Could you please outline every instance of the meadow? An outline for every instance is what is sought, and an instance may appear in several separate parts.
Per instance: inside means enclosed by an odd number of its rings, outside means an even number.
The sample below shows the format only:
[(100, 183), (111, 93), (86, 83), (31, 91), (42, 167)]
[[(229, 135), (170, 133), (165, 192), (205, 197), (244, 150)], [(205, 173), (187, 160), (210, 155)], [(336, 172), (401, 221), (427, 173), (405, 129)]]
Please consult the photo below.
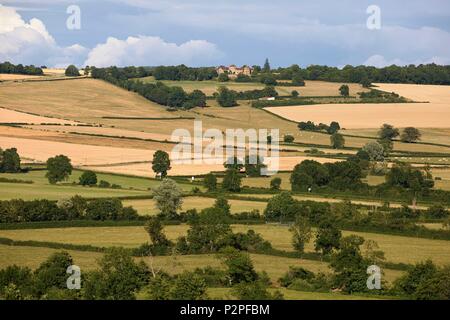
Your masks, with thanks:
[[(185, 91), (190, 92), (194, 90), (202, 90), (206, 95), (211, 96), (215, 93), (220, 86), (225, 86), (231, 90), (240, 91), (246, 91), (258, 89), (263, 89), (266, 85), (254, 82), (246, 83), (241, 83), (232, 81), (224, 82), (219, 82), (214, 80), (204, 81), (176, 81), (162, 80), (163, 83), (169, 86), (181, 86)], [(284, 96), (290, 96), (293, 90), (299, 91), (300, 96), (338, 96), (340, 86), (344, 83), (337, 83), (321, 81), (305, 81), (305, 86), (277, 86), (275, 87), (279, 95)], [(358, 84), (349, 84), (350, 95), (356, 96), (360, 92), (364, 92), (369, 91)], [(146, 83), (157, 83), (153, 76), (137, 79)]]
[[(0, 230), (0, 236), (16, 240), (30, 240), (77, 244), (89, 244), (102, 247), (121, 246), (130, 248), (136, 247), (150, 240), (143, 227), (84, 227), (82, 228), (64, 228), (21, 230)], [(361, 236), (367, 240), (373, 240), (377, 242), (381, 250), (385, 252), (387, 261), (397, 263), (414, 263), (430, 259), (439, 265), (450, 264), (450, 247), (448, 241), (379, 234), (373, 233), (343, 231), (343, 237), (352, 234)], [(245, 232), (251, 228), (261, 234), (263, 238), (271, 242), (274, 248), (281, 250), (292, 251), (291, 234), (288, 230), (288, 226), (275, 224), (268, 224), (264, 225), (233, 225), (234, 232)], [(185, 235), (188, 228), (187, 224), (186, 225), (166, 226), (164, 230), (169, 239), (175, 240), (179, 236)], [(312, 241), (306, 245), (306, 252), (314, 252), (314, 245)]]
[[(0, 183), (0, 200), (6, 200), (20, 198), (26, 200), (43, 199), (56, 200), (69, 198), (75, 195), (92, 198), (119, 197), (142, 196), (148, 196), (152, 193), (147, 189), (159, 186), (160, 182), (152, 179), (108, 174), (97, 173), (98, 181), (103, 180), (107, 181), (111, 184), (121, 185), (122, 189), (117, 189), (93, 187), (84, 187), (72, 183), (78, 183), (82, 171), (78, 170), (74, 170), (68, 181), (61, 185), (51, 185), (45, 176), (46, 170), (40, 170), (38, 171), (30, 171), (26, 173), (8, 174), (10, 173), (0, 173), (0, 177), (9, 179), (30, 180), (34, 182), (33, 184), (13, 183)], [(191, 191), (192, 185), (188, 183), (179, 183), (180, 188), (185, 191)]]
[[(155, 200), (151, 199), (147, 199), (143, 200), (127, 200), (123, 201), (124, 206), (133, 206), (137, 210), (140, 215), (155, 215), (159, 212), (156, 206)], [(193, 209), (197, 209), (199, 211), (206, 208), (214, 206), (215, 198), (208, 198), (191, 196), (183, 198), (182, 210), (184, 211)], [(232, 213), (249, 212), (253, 210), (259, 210), (261, 213), (265, 208), (267, 203), (261, 202), (250, 201), (240, 200), (229, 200), (229, 205), (230, 203)]]

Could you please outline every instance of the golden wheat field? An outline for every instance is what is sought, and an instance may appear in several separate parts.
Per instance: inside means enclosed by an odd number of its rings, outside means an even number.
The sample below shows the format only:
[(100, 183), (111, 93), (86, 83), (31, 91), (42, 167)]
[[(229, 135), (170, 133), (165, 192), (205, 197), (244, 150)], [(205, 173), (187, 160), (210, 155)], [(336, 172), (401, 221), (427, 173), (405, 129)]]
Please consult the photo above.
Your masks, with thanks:
[(76, 125), (77, 123), (73, 121), (66, 120), (54, 118), (39, 116), (16, 111), (3, 108), (0, 107), (0, 123), (13, 123), (36, 124), (44, 124), (48, 123), (65, 125)]
[(0, 74), (0, 81), (11, 81), (20, 80), (37, 79), (42, 78), (42, 76), (32, 75), (13, 74)]
[(265, 109), (284, 118), (295, 121), (310, 121), (326, 123), (333, 121), (338, 121), (345, 129), (350, 129), (379, 128), (383, 123), (387, 123), (400, 127), (405, 127), (412, 126), (422, 128), (446, 128), (450, 127), (450, 107), (448, 103), (450, 102), (450, 86), (436, 86), (420, 85), (398, 84), (377, 84), (379, 89), (390, 92), (395, 92), (405, 97), (421, 103), (405, 104), (328, 104), (308, 106), (270, 107)]

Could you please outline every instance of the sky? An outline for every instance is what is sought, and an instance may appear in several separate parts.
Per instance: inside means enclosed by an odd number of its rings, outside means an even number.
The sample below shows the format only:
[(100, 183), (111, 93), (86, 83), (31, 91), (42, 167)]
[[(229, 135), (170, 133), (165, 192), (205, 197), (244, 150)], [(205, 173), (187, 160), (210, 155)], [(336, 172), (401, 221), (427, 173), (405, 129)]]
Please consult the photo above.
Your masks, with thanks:
[[(0, 0), (0, 61), (56, 67), (94, 65), (98, 67), (136, 65), (145, 66), (185, 64), (189, 66), (238, 65), (262, 65), (267, 57), (273, 67), (297, 64), (303, 67), (314, 64), (342, 67), (346, 65), (371, 65), (379, 67), (394, 64), (400, 65), (429, 63), (450, 64), (450, 0), (371, 0), (343, 0), (337, 1), (313, 0), (126, 0)], [(73, 16), (74, 11), (66, 12), (74, 6), (79, 9), (80, 16)], [(380, 10), (378, 15), (367, 9), (374, 5)], [(368, 19), (371, 27), (375, 21), (380, 28), (368, 28)]]

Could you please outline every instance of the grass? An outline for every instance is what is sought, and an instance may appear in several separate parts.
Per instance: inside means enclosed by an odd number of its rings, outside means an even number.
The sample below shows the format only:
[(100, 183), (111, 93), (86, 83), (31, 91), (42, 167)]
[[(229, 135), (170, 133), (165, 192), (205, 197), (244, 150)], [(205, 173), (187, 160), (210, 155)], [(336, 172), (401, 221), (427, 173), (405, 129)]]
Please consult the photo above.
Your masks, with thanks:
[[(287, 288), (279, 288), (275, 289), (269, 289), (269, 291), (273, 292), (278, 289), (283, 295), (285, 300), (375, 300), (379, 298), (373, 297), (354, 295), (346, 295), (338, 293), (334, 293), (330, 292), (329, 293), (315, 292), (307, 292), (285, 289)], [(207, 292), (210, 298), (214, 300), (231, 300), (236, 299), (232, 296), (230, 288), (208, 288)]]
[[(61, 250), (50, 249), (48, 248), (26, 247), (17, 247), (2, 245), (0, 245), (0, 270), (10, 265), (18, 265), (28, 267), (32, 269), (36, 268), (53, 253)], [(74, 259), (76, 265), (80, 266), (81, 270), (91, 270), (97, 267), (96, 261), (103, 255), (99, 253), (76, 251), (68, 251)]]
[[(51, 185), (45, 176), (46, 171), (40, 170), (38, 171), (30, 171), (26, 173), (8, 174), (1, 172), (0, 177), (11, 179), (29, 180), (35, 182), (32, 184), (22, 184), (0, 183), (0, 200), (4, 200), (20, 198), (25, 200), (42, 199), (58, 200), (68, 198), (77, 195), (90, 198), (140, 196), (150, 195), (152, 193), (147, 189), (159, 186), (160, 181), (151, 179), (111, 174), (97, 173), (98, 181), (103, 180), (107, 181), (112, 184), (120, 185), (124, 189), (115, 189), (92, 187), (92, 188), (69, 184), (74, 182), (77, 183), (83, 171), (78, 170), (74, 170), (68, 181), (62, 185)], [(192, 185), (188, 184), (179, 183), (179, 186), (185, 191), (191, 191)]]
[[(217, 92), (217, 88), (221, 86), (225, 86), (230, 89), (237, 91), (245, 91), (257, 89), (263, 89), (265, 85), (258, 83), (238, 83), (233, 81), (225, 82), (219, 82), (214, 80), (206, 81), (176, 81), (162, 80), (163, 83), (169, 86), (179, 86), (189, 92), (196, 90), (202, 90), (207, 96), (212, 96), (214, 92)], [(294, 86), (277, 86), (276, 89), (279, 95), (286, 96), (291, 95), (293, 90), (297, 90), (301, 96), (335, 96), (339, 95), (339, 88), (343, 83), (336, 83), (320, 81), (306, 81), (304, 87)], [(368, 91), (357, 84), (349, 84), (351, 95), (355, 95), (359, 92)], [(144, 82), (150, 83), (154, 83), (157, 81), (152, 77), (138, 79)]]
[[(276, 285), (279, 278), (287, 272), (290, 266), (303, 267), (314, 272), (325, 272), (330, 271), (326, 262), (314, 261), (271, 256), (255, 254), (250, 254), (251, 258), (257, 271), (266, 271), (272, 282)], [(154, 258), (153, 265), (157, 270), (163, 270), (171, 274), (175, 274), (200, 268), (207, 266), (222, 268), (223, 266), (216, 255), (208, 254), (202, 255), (190, 255), (158, 256)], [(14, 264), (28, 267), (32, 269), (36, 268), (53, 253), (61, 250), (31, 247), (15, 247), (0, 245), (0, 269)], [(72, 251), (68, 251), (73, 256), (75, 265), (80, 266), (81, 270), (89, 270), (96, 269), (98, 260), (103, 254), (90, 252)], [(386, 280), (391, 281), (400, 275), (401, 272), (389, 270), (386, 275)], [(136, 260), (142, 260), (149, 264), (150, 262), (149, 258), (136, 258)]]
[[(84, 228), (67, 228), (20, 230), (0, 230), (0, 236), (16, 240), (32, 240), (79, 244), (89, 244), (95, 246), (106, 247), (113, 246), (136, 247), (143, 243), (148, 242), (149, 238), (143, 227), (86, 227)], [(449, 241), (426, 239), (370, 233), (354, 232), (343, 231), (343, 235), (355, 234), (375, 241), (379, 244), (381, 250), (385, 252), (387, 261), (397, 263), (413, 263), (430, 259), (441, 265), (450, 264), (450, 248)], [(292, 251), (291, 236), (287, 226), (283, 226), (272, 224), (247, 226), (239, 225), (233, 226), (233, 230), (243, 232), (251, 228), (259, 233), (277, 249)], [(188, 228), (187, 225), (165, 226), (165, 232), (170, 239), (174, 240), (181, 235), (185, 235)], [(312, 241), (306, 245), (306, 251), (314, 251), (314, 246)]]
[[(146, 199), (144, 200), (126, 200), (123, 202), (124, 206), (133, 206), (137, 210), (140, 215), (156, 215), (159, 211), (156, 207), (155, 201), (151, 199)], [(199, 197), (184, 197), (183, 200), (182, 210), (184, 211), (192, 209), (196, 209), (199, 211), (205, 208), (210, 207), (214, 205), (215, 199), (211, 198)], [(264, 202), (259, 202), (240, 200), (229, 200), (229, 204), (231, 205), (231, 213), (237, 213), (247, 211), (251, 211), (257, 208), (261, 212), (265, 209), (266, 205)]]
[[(250, 106), (248, 102), (240, 102), (240, 106), (231, 108), (220, 108), (215, 101), (208, 101), (209, 107), (205, 108), (196, 108), (190, 111), (181, 111), (169, 112), (163, 107), (147, 100), (137, 94), (129, 92), (102, 81), (93, 79), (78, 79), (70, 81), (11, 83), (5, 83), (0, 86), (0, 98), (3, 103), (13, 110), (36, 113), (42, 115), (91, 123), (138, 132), (142, 131), (146, 133), (170, 136), (175, 129), (182, 128), (193, 131), (193, 120), (184, 119), (167, 121), (162, 127), (160, 120), (138, 120), (106, 119), (102, 117), (145, 117), (160, 118), (193, 117), (202, 121), (204, 129), (212, 128), (223, 130), (230, 128), (249, 128), (280, 129), (280, 136), (287, 134), (293, 134), (298, 142), (313, 143), (329, 145), (329, 137), (325, 135), (300, 132), (295, 123), (282, 119), (262, 110), (258, 110)], [(307, 94), (308, 90), (313, 96), (322, 95), (329, 96), (331, 92), (335, 95), (339, 87), (338, 83), (312, 82), (299, 91)], [(367, 139), (361, 138), (348, 138), (347, 145), (356, 147), (364, 145)], [(84, 137), (79, 135), (74, 142), (79, 139), (87, 144), (92, 137)], [(195, 82), (195, 85), (205, 85), (210, 87), (218, 83)], [(95, 141), (106, 143), (112, 143), (98, 137)], [(247, 87), (255, 86), (255, 84), (238, 84)], [(97, 129), (95, 134), (102, 134), (102, 129)], [(279, 87), (283, 90), (292, 90), (288, 87)], [(105, 127), (105, 134), (109, 133), (110, 129)], [(115, 139), (117, 144), (125, 142)], [(69, 102), (67, 95), (72, 97)]]

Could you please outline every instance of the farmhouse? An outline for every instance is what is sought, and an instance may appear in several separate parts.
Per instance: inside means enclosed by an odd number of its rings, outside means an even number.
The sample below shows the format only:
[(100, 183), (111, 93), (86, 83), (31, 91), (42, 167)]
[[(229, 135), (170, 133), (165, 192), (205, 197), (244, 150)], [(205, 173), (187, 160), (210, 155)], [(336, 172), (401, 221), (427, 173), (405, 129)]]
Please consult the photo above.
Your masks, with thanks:
[(250, 67), (245, 65), (241, 67), (237, 67), (236, 65), (230, 65), (229, 67), (223, 66), (219, 66), (216, 70), (218, 74), (226, 73), (230, 76), (237, 76), (241, 74), (249, 76), (252, 74), (253, 70), (254, 69)]

